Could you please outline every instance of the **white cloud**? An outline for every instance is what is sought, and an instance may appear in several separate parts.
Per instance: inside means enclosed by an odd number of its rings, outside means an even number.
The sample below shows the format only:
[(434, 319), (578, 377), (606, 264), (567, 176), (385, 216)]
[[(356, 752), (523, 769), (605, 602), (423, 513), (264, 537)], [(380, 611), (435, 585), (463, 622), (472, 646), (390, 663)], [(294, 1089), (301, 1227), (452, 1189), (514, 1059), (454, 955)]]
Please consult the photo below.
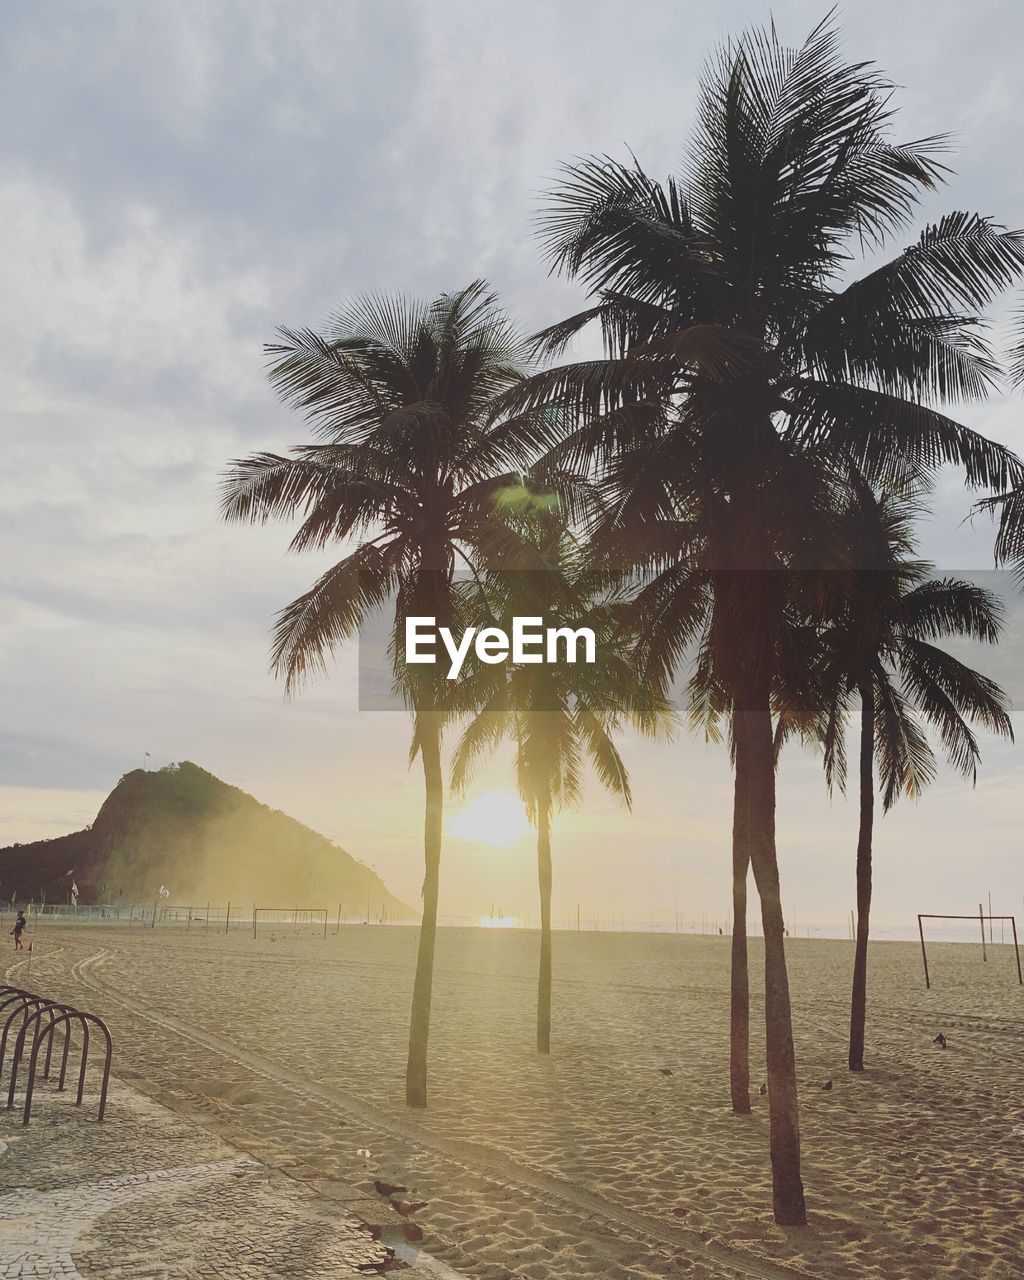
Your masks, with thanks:
[[(310, 821), (380, 866), (411, 901), (419, 888), (419, 779), (405, 767), (408, 728), (402, 716), (355, 713), (353, 653), (343, 656), (336, 678), (286, 706), (266, 669), (270, 615), (317, 576), (323, 557), (286, 558), (287, 531), (225, 528), (216, 516), (217, 475), (232, 456), (303, 439), (303, 425), (276, 407), (263, 377), (261, 347), (278, 324), (315, 324), (341, 299), (371, 287), (430, 293), (487, 273), (526, 326), (540, 326), (570, 309), (579, 292), (548, 277), (528, 232), (540, 192), (561, 161), (592, 151), (624, 155), (628, 146), (658, 176), (680, 163), (701, 60), (725, 33), (768, 16), (762, 3), (697, 6), (654, 0), (626, 11), (620, 3), (485, 5), (458, 0), (377, 4), (209, 0), (54, 0), (46, 6), (9, 6), (0, 56), (0, 235), (0, 437), (0, 593), (0, 782), (41, 783), (95, 797), (149, 749), (157, 759), (189, 757)], [(973, 8), (865, 0), (845, 16), (852, 56), (875, 56), (899, 84), (904, 137), (949, 129), (960, 136), (959, 176), (925, 210), (971, 207), (1020, 223), (1024, 178), (1008, 161), (1022, 110), (1015, 14), (1002, 10), (999, 41)], [(560, 853), (567, 903), (588, 883), (599, 845), (603, 894), (641, 894), (644, 867), (657, 879), (678, 856), (691, 863), (696, 913), (725, 907), (728, 866), (715, 841), (727, 833), (728, 773), (724, 753), (683, 741), (672, 747), (630, 746), (639, 767), (635, 817), (566, 826)], [(787, 772), (783, 819), (798, 799), (808, 817), (804, 843), (789, 854), (821, 911), (847, 894), (833, 867), (805, 846), (820, 831), (848, 867), (849, 812), (824, 801), (815, 765)], [(985, 565), (991, 531), (958, 526), (968, 507), (958, 483), (944, 482), (926, 544), (945, 566)], [(1020, 446), (1022, 429), (1014, 400), (976, 413), (976, 424)], [(85, 802), (31, 791), (39, 805), (22, 838), (49, 814), (77, 826)], [(822, 15), (818, 4), (789, 2), (775, 13), (784, 36), (799, 39)], [(951, 807), (928, 798), (913, 816), (921, 840), (940, 839)], [(994, 878), (1016, 853), (1000, 819), (989, 859)], [(697, 819), (690, 810), (705, 796), (718, 795), (724, 812)], [(487, 908), (461, 899), (457, 876), (445, 888), (451, 910)], [(1006, 794), (994, 789), (990, 803), (1003, 814)], [(1000, 779), (1018, 766), (998, 754)], [(885, 831), (912, 834), (897, 815)]]

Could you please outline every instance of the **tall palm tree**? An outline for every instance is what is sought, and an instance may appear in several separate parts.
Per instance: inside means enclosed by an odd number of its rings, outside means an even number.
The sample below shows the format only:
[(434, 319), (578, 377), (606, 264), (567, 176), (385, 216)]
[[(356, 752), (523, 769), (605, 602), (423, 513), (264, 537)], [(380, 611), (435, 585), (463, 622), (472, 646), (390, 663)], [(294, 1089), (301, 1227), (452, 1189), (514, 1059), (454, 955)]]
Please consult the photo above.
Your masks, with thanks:
[(407, 1105), (423, 1108), (427, 1101), (427, 1055), (438, 903), (443, 814), (442, 733), (447, 683), (439, 666), (405, 666), (401, 653), (405, 617), (428, 616), (452, 626), (460, 608), (454, 568), (510, 534), (494, 514), (494, 496), (513, 482), (547, 441), (544, 415), (519, 415), (513, 424), (491, 413), (492, 398), (521, 379), (527, 366), (525, 348), (485, 284), (480, 281), (428, 304), (389, 297), (363, 298), (334, 317), (323, 332), (280, 330), (280, 341), (269, 348), (271, 382), (284, 402), (308, 418), (317, 442), (296, 447), (287, 455), (260, 453), (235, 462), (225, 481), (223, 511), (227, 519), (255, 522), (301, 517), (291, 548), (300, 551), (356, 542), (310, 589), (279, 612), (273, 638), (273, 665), (290, 692), (307, 675), (324, 670), (330, 653), (355, 635), (367, 616), (389, 605), (395, 610), (392, 655), (396, 683), (413, 715), (411, 759), (420, 756), (426, 788), (423, 905), (411, 1015), (406, 1088)]
[(981, 753), (971, 723), (1011, 739), (1013, 735), (1006, 696), (995, 682), (964, 664), (933, 643), (946, 638), (963, 637), (994, 645), (999, 639), (1003, 609), (997, 596), (971, 583), (951, 578), (934, 579), (930, 566), (913, 558), (912, 520), (919, 513), (915, 503), (889, 495), (879, 497), (861, 485), (843, 516), (849, 568), (837, 578), (839, 588), (835, 612), (822, 637), (822, 668), (827, 700), (823, 739), (828, 784), (845, 781), (844, 734), (854, 698), (860, 702), (859, 825), (856, 862), (857, 922), (848, 1059), (850, 1071), (863, 1071), (876, 766), (881, 784), (883, 811), (887, 811), (901, 794), (916, 798), (935, 774), (934, 756), (922, 723), (934, 728), (950, 765), (974, 782)]
[(663, 696), (638, 684), (622, 634), (616, 582), (606, 573), (588, 570), (558, 511), (547, 509), (524, 489), (513, 496), (517, 509), (511, 517), (533, 549), (530, 568), (493, 569), (485, 576), (476, 600), (482, 623), (510, 631), (512, 618), (531, 618), (544, 627), (590, 628), (595, 634), (595, 661), (495, 666), (475, 663), (455, 693), (455, 707), (473, 715), (454, 754), (453, 786), (464, 791), (473, 769), (506, 739), (515, 744), (515, 779), (530, 821), (536, 827), (541, 926), (536, 1039), (538, 1053), (550, 1052), (552, 989), (552, 878), (551, 821), (557, 809), (578, 805), (587, 764), (607, 791), (632, 806), (628, 773), (615, 743), (615, 733), (628, 718), (648, 733), (668, 725), (669, 709)]
[(604, 335), (604, 358), (547, 369), (503, 397), (509, 411), (557, 403), (576, 423), (548, 459), (553, 472), (596, 471), (606, 488), (606, 507), (594, 521), (602, 540), (661, 579), (664, 592), (680, 591), (669, 659), (704, 625), (693, 619), (693, 570), (706, 573), (716, 665), (734, 710), (737, 803), (744, 820), (733, 825), (737, 867), (748, 857), (760, 897), (765, 941), (765, 996), (774, 1212), (782, 1224), (805, 1221), (792, 1029), (775, 836), (771, 691), (789, 568), (824, 541), (829, 485), (857, 466), (871, 482), (898, 488), (947, 461), (963, 465), (971, 485), (998, 490), (1023, 476), (1014, 455), (940, 412), (938, 402), (984, 397), (998, 373), (977, 317), (1024, 269), (1024, 237), (971, 213), (948, 214), (892, 259), (848, 284), (849, 260), (864, 242), (876, 251), (908, 223), (918, 199), (943, 179), (941, 139), (899, 144), (890, 141), (890, 87), (870, 65), (844, 63), (834, 30), (825, 22), (795, 51), (782, 46), (774, 31), (756, 31), (726, 47), (701, 80), (696, 131), (684, 175), (661, 185), (636, 164), (595, 157), (569, 166), (542, 216), (543, 243), (554, 268), (584, 283), (594, 304), (538, 336), (538, 350), (555, 355), (593, 321)]
[[(736, 769), (736, 708), (723, 681), (718, 677), (710, 634), (706, 631), (698, 646), (694, 669), (687, 685), (690, 727), (701, 730), (709, 740), (720, 741), (727, 725), (731, 761), (734, 769), (732, 863), (733, 926), (731, 940), (730, 1025), (730, 1091), (735, 1114), (750, 1114), (749, 1003), (747, 928), (747, 895), (750, 864), (747, 800), (744, 771)], [(783, 744), (793, 736), (818, 749), (824, 734), (823, 689), (821, 674), (820, 616), (825, 592), (819, 574), (797, 574), (788, 578), (784, 591), (788, 600), (780, 615), (772, 656), (773, 680), (771, 695), (776, 770)], [(642, 672), (671, 646), (671, 641), (652, 624), (656, 620), (643, 614), (635, 623), (644, 639), (638, 646)]]

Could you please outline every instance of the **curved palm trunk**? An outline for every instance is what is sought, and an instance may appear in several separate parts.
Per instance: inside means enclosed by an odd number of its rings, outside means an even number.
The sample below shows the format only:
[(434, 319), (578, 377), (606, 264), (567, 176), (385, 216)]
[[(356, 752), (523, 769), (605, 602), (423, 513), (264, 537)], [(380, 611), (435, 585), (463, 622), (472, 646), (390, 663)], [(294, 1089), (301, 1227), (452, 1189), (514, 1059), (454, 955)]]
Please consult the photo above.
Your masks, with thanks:
[(784, 946), (784, 931), (775, 836), (775, 772), (769, 691), (766, 683), (749, 688), (735, 715), (736, 766), (738, 785), (746, 787), (750, 859), (761, 903), (765, 954), (765, 998), (766, 1044), (770, 1121), (770, 1146), (773, 1182), (773, 1209), (776, 1222), (785, 1225), (803, 1225), (807, 1220), (800, 1166), (799, 1120), (791, 1010)]
[(731, 945), (730, 1041), (730, 1088), (733, 1113), (749, 1114), (751, 1110), (749, 1067), (749, 990), (747, 944), (747, 884), (749, 869), (748, 817), (745, 772), (737, 768), (734, 782), (733, 857), (733, 927)]
[(872, 852), (874, 805), (874, 692), (869, 682), (860, 686), (861, 708), (860, 779), (860, 817), (856, 865), (857, 912), (856, 944), (852, 994), (848, 1064), (851, 1071), (862, 1071), (864, 1067), (864, 1051), (866, 1012), (867, 959), (872, 881)]
[(441, 760), (441, 733), (439, 717), (432, 712), (418, 716), (418, 731), (424, 772), (426, 796), (424, 834), (425, 874), (423, 888), (423, 908), (411, 1013), (406, 1085), (407, 1106), (423, 1108), (427, 1106), (427, 1058), (437, 920), (443, 808), (443, 778)]
[(537, 1013), (537, 1050), (541, 1053), (550, 1053), (552, 970), (551, 902), (552, 892), (552, 866), (550, 836), (550, 802), (544, 797), (538, 808), (538, 870), (541, 916), (541, 931)]

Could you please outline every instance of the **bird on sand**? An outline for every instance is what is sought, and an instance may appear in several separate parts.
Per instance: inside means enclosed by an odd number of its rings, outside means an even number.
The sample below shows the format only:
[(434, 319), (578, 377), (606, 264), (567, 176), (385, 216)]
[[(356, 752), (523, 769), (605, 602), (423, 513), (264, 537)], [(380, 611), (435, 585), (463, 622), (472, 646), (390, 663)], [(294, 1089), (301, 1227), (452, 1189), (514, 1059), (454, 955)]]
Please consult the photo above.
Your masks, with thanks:
[(766, 1084), (762, 1083), (758, 1091), (759, 1095), (763, 1096), (767, 1095), (768, 1090)]
[(427, 1207), (429, 1202), (418, 1202), (412, 1203), (391, 1199), (389, 1202), (392, 1208), (402, 1216), (407, 1217)]
[(831, 1091), (833, 1087), (833, 1082), (830, 1078), (822, 1086), (823, 1090), (827, 1091)]
[(948, 1048), (948, 1044), (944, 1034), (940, 1032), (934, 1039), (933, 1043), (944, 1049)]
[(391, 1184), (381, 1180), (374, 1180), (373, 1185), (377, 1194), (385, 1198), (389, 1198), (397, 1194), (408, 1192), (408, 1187), (396, 1184)]

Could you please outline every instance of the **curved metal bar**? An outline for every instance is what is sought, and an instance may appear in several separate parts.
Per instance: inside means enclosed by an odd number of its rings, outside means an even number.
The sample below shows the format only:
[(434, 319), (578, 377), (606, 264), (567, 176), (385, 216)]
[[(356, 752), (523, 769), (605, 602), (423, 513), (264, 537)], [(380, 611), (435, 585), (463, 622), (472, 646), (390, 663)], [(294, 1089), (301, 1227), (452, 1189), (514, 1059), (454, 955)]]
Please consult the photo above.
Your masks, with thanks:
[(9, 1005), (16, 1003), (22, 1003), (37, 998), (29, 992), (15, 992), (7, 995), (2, 999), (0, 999), (0, 1012)]
[(2, 1073), (10, 1025), (20, 1012), (22, 1016), (22, 1026), (27, 1019), (29, 1006), (40, 1005), (47, 1003), (38, 997), (25, 993), (22, 995), (14, 997), (0, 1004), (0, 1015), (6, 1006), (13, 1003), (17, 1006), (6, 1018), (0, 1038), (0, 1077)]
[[(47, 1051), (44, 1068), (44, 1079), (49, 1080), (50, 1078), (52, 1047), (54, 1042), (54, 1037), (50, 1035), (47, 1045)], [(70, 1030), (70, 1024), (65, 1024), (65, 1041)], [(50, 1023), (51, 1028), (54, 1021), (54, 1016), (51, 1016)], [(51, 1015), (54, 1013), (51, 1008)], [(70, 1008), (70, 1005), (65, 1007)]]
[[(71, 1042), (71, 1026), (69, 1021), (65, 1031), (64, 1045), (58, 1082), (58, 1092), (63, 1092), (65, 1088), (65, 1080)], [(88, 1025), (83, 1023), (84, 1036), (83, 1045), (83, 1051), (87, 1053), (88, 1043)]]
[(104, 1020), (95, 1015), (86, 1013), (83, 1018), (95, 1023), (100, 1029), (104, 1037), (106, 1050), (99, 1105), (97, 1117), (97, 1122), (102, 1122), (105, 1112), (111, 1067), (113, 1046), (111, 1034), (107, 1025)]
[(37, 1061), (43, 1042), (48, 1036), (51, 1040), (56, 1027), (62, 1023), (66, 1024), (66, 1037), (70, 1035), (71, 1020), (77, 1018), (83, 1026), (84, 1040), (77, 1101), (75, 1105), (80, 1105), (82, 1100), (88, 1051), (88, 1022), (94, 1022), (104, 1035), (106, 1048), (97, 1121), (102, 1122), (105, 1112), (112, 1056), (112, 1038), (105, 1022), (96, 1016), (70, 1008), (51, 1021), (38, 1037), (34, 1039), (27, 1077), (25, 1106), (22, 1125), (29, 1124)]
[[(80, 1105), (83, 1099), (86, 1064), (89, 1050), (90, 1034), (86, 1016), (72, 1006), (61, 1006), (68, 1016), (53, 1017), (48, 1025), (37, 1038), (41, 1041), (50, 1036), (46, 1061), (48, 1068), (50, 1060), (49, 1050), (52, 1045), (53, 1038), (50, 1034), (62, 1023), (66, 1023), (60, 1071), (58, 1081), (57, 1092), (64, 1092), (71, 1043), (71, 1019), (77, 1018), (82, 1026), (82, 1054), (80, 1067), (78, 1091), (75, 1105)], [(44, 1073), (44, 1079), (50, 1079), (48, 1069)]]
[(84, 1017), (79, 1018), (83, 1029), (83, 1043), (80, 1064), (78, 1084), (75, 1105), (80, 1106), (83, 1100), (90, 1039), (88, 1024)]
[[(42, 998), (30, 992), (8, 985), (0, 985), (0, 997), (7, 993), (7, 997), (0, 1000), (0, 1016), (8, 1005), (19, 1002), (23, 1013), (23, 1018), (28, 1016), (25, 1010), (28, 1003), (35, 1002), (42, 1002)], [(52, 1050), (55, 1038), (51, 1037), (48, 1043), (44, 1074), (44, 1078), (49, 1079), (51, 1074)], [(62, 1057), (62, 1080), (67, 1064), (69, 1049), (70, 1023), (65, 1029), (64, 1051)], [(0, 1075), (1, 1075), (6, 1046), (6, 1033), (0, 1040)], [(9, 1029), (9, 1022), (14, 1019), (8, 1019), (8, 1024), (5, 1028), (5, 1034)]]
[(0, 1009), (17, 1000), (28, 1000), (37, 998), (34, 993), (15, 988), (7, 988), (6, 993), (0, 1001)]
[(19, 1032), (12, 1055), (11, 1072), (11, 1079), (8, 1093), (7, 1110), (13, 1109), (17, 1081), (18, 1069), (23, 1055), (25, 1042), (30, 1025), (33, 1027), (33, 1047), (38, 1039), (39, 1028), (38, 1024), (43, 1015), (52, 1008), (56, 1008), (63, 1012), (68, 1011), (69, 1007), (53, 1001), (46, 1001), (33, 1013), (25, 1018)]
[(21, 1058), (29, 1020), (37, 1021), (46, 1010), (54, 1003), (34, 996), (22, 1000), (20, 1004), (6, 1019), (0, 1041), (0, 1069), (1, 1069), (9, 1031), (11, 1024), (20, 1012), (22, 1019), (11, 1058), (12, 1072), (12, 1082), (8, 1104), (8, 1110), (13, 1106), (13, 1095), (17, 1072), (17, 1067)]
[[(49, 1080), (50, 1076), (52, 1050), (54, 1037), (50, 1036), (47, 1045), (47, 1052), (44, 1067), (44, 1078)], [(65, 1036), (69, 1027), (65, 1026)]]

